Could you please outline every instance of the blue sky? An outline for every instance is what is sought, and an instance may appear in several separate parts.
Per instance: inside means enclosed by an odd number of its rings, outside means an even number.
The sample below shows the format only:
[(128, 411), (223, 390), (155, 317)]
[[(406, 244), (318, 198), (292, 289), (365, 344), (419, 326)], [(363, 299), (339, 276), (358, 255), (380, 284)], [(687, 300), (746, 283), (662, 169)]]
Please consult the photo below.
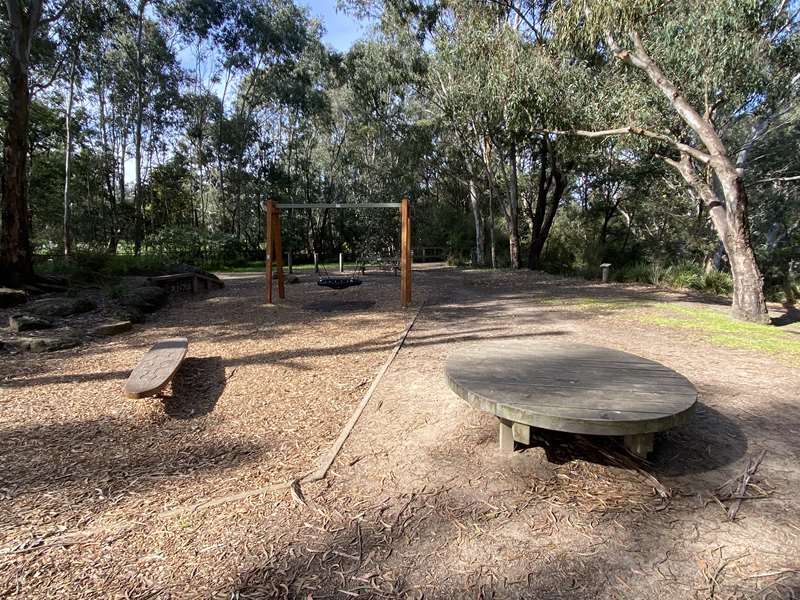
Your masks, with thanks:
[(367, 31), (366, 24), (336, 9), (337, 0), (300, 0), (298, 3), (306, 6), (313, 17), (318, 18), (323, 24), (326, 32), (323, 38), (325, 42), (337, 50), (342, 51), (348, 50), (355, 41), (365, 35)]

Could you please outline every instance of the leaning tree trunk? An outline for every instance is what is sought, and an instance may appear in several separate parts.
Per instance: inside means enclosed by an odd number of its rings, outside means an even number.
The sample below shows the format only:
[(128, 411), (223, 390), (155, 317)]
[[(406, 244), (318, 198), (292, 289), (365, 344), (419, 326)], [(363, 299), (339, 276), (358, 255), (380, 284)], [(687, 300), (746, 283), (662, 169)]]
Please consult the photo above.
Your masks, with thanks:
[(749, 321), (765, 323), (770, 322), (763, 289), (763, 276), (758, 267), (752, 245), (747, 208), (748, 198), (741, 178), (732, 164), (722, 164), (715, 168), (726, 198), (727, 235), (720, 235), (729, 259), (734, 284), (732, 310), (735, 317)]
[(725, 156), (716, 156), (709, 160), (720, 184), (718, 194), (705, 181), (701, 180), (688, 154), (683, 153), (680, 161), (669, 161), (680, 173), (688, 184), (701, 196), (709, 210), (713, 225), (729, 259), (733, 281), (733, 293), (732, 312), (735, 317), (743, 320), (760, 323), (770, 323), (763, 290), (763, 277), (758, 267), (752, 247), (748, 216), (748, 198), (741, 178), (732, 162)]
[(545, 244), (548, 238), (559, 206), (566, 186), (565, 178), (561, 172), (557, 171), (554, 175), (555, 187), (546, 208), (544, 218), (533, 235), (529, 252), (529, 269), (534, 270), (539, 269), (541, 257)]
[(2, 200), (2, 230), (0, 234), (0, 281), (10, 285), (16, 285), (22, 281), (29, 280), (33, 277), (33, 260), (30, 242), (30, 230), (26, 182), (30, 96), (27, 68), (12, 51), (8, 61), (10, 83), (7, 127), (5, 131), (5, 145), (3, 157)]
[[(741, 176), (714, 125), (712, 109), (708, 108), (703, 116), (650, 56), (638, 32), (630, 30), (629, 35), (634, 50), (623, 49), (609, 32), (606, 37), (609, 47), (620, 60), (642, 70), (665, 97), (674, 111), (697, 136), (705, 149), (695, 148), (668, 135), (639, 128), (626, 127), (610, 133), (634, 133), (670, 144), (682, 154), (680, 160), (661, 157), (678, 170), (690, 186), (700, 194), (709, 210), (715, 228), (729, 257), (734, 282), (733, 315), (743, 320), (760, 323), (769, 323), (769, 317), (763, 291), (763, 277), (759, 270), (752, 247), (748, 217), (748, 200)], [(716, 194), (706, 181), (701, 181), (695, 170), (693, 160), (710, 166), (722, 189)], [(610, 132), (593, 132), (592, 136), (606, 135)]]
[(566, 179), (558, 163), (556, 154), (547, 138), (541, 141), (539, 158), (540, 164), (535, 208), (531, 203), (527, 203), (528, 218), (531, 231), (531, 241), (528, 257), (528, 269), (535, 270), (539, 268), (541, 256), (566, 187)]
[(483, 266), (485, 262), (484, 249), (484, 239), (483, 222), (480, 209), (480, 199), (478, 187), (474, 177), (470, 177), (469, 182), (469, 186), (470, 202), (474, 220), (475, 232), (475, 238), (476, 260), (478, 266)]

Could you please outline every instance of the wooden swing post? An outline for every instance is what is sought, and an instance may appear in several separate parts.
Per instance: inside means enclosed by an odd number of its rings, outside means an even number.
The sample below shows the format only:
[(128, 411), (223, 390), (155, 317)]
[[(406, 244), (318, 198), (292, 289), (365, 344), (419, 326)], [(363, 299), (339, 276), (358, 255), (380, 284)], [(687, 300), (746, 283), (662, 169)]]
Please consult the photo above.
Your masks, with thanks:
[(412, 266), (410, 206), (408, 198), (402, 198), (400, 209), (401, 223), (401, 258), (400, 262), (401, 274), (401, 304), (403, 308), (407, 307), (411, 304), (412, 294), (412, 279), (411, 274)]
[(265, 227), (266, 250), (265, 285), (266, 291), (265, 300), (267, 304), (273, 304), (273, 262), (275, 262), (277, 267), (278, 293), (280, 299), (285, 299), (285, 288), (284, 281), (283, 260), (281, 242), (280, 219), (279, 207), (271, 200), (266, 202)]
[[(273, 275), (272, 270), (274, 261), (277, 267), (278, 291), (281, 300), (285, 297), (282, 250), (281, 243), (280, 220), (279, 209), (366, 209), (381, 208), (400, 209), (401, 243), (400, 269), (401, 273), (401, 306), (408, 307), (412, 301), (412, 262), (411, 239), (411, 215), (409, 198), (404, 198), (400, 203), (363, 203), (359, 204), (313, 203), (287, 203), (279, 204), (267, 200), (265, 222), (266, 254), (266, 303), (271, 304), (273, 299), (272, 286)], [(318, 271), (318, 257), (314, 252), (315, 271)], [(348, 283), (342, 287), (361, 284), (357, 283)], [(319, 285), (327, 285), (321, 281)]]

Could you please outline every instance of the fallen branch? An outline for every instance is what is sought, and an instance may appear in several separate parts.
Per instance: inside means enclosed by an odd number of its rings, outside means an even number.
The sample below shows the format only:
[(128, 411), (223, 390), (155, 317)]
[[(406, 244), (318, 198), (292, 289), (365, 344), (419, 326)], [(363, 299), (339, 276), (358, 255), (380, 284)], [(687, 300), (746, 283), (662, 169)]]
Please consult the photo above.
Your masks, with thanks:
[(734, 500), (728, 511), (728, 521), (734, 520), (743, 500), (748, 499), (745, 494), (751, 478), (757, 471), (766, 453), (766, 449), (764, 449), (755, 460), (749, 459), (747, 467), (740, 477), (740, 481), (734, 493), (728, 495), (727, 499), (732, 499)]
[(796, 567), (794, 568), (787, 568), (779, 569), (775, 571), (760, 573), (749, 575), (744, 577), (745, 579), (764, 578), (773, 577), (796, 573), (800, 573), (800, 567)]

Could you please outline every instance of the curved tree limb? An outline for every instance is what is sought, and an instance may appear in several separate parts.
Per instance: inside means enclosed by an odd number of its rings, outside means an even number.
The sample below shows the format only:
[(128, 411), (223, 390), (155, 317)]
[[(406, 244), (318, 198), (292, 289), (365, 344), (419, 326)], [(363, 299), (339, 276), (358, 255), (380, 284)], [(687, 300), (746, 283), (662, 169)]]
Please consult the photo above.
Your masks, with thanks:
[(712, 158), (709, 154), (687, 144), (681, 142), (670, 136), (643, 128), (635, 126), (628, 126), (624, 127), (595, 131), (574, 129), (576, 130), (534, 130), (534, 132), (567, 135), (573, 135), (590, 138), (605, 137), (631, 134), (658, 140), (669, 144), (679, 151), (688, 154), (703, 164), (708, 164)]

